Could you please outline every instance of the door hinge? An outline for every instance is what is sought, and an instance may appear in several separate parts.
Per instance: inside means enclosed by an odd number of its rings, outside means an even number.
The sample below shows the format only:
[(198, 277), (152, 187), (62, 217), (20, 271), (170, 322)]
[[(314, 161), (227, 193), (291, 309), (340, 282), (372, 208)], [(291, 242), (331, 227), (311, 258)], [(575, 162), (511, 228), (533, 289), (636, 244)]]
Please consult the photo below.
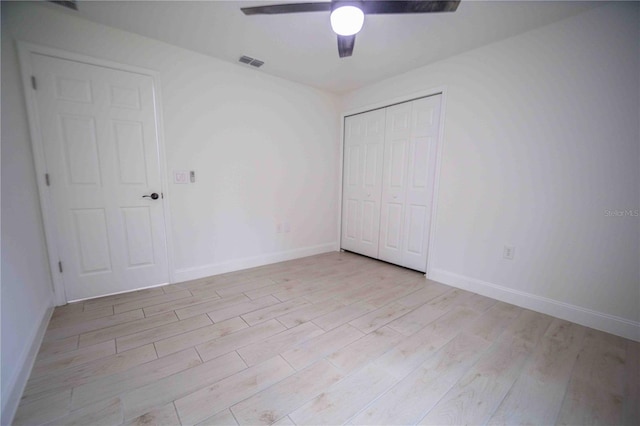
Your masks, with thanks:
[(37, 90), (37, 85), (35, 76), (31, 76), (31, 83), (33, 90)]
[(47, 186), (50, 186), (50, 178), (48, 173), (46, 173), (45, 176), (45, 181)]
[(62, 273), (63, 273), (63, 269), (62, 262), (60, 261), (58, 262), (59, 272)]

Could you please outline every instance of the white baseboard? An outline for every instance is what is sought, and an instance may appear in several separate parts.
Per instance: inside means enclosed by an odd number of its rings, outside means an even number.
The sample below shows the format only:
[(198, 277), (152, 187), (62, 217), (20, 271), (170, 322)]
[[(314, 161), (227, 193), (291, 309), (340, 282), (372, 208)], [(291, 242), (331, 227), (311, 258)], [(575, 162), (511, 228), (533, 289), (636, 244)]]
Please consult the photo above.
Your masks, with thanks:
[(495, 299), (556, 317), (633, 340), (640, 341), (640, 323), (635, 321), (596, 311), (559, 301), (520, 291), (439, 269), (433, 268), (428, 275), (429, 279)]
[(5, 425), (11, 424), (16, 413), (18, 407), (44, 336), (55, 306), (50, 306), (45, 309), (39, 325), (28, 339), (29, 344), (20, 358), (22, 361), (19, 365), (15, 365), (15, 369), (16, 373), (10, 378), (10, 382), (7, 387), (8, 391), (6, 395), (2, 394), (2, 410), (0, 424)]
[(179, 269), (175, 271), (175, 282), (182, 282), (219, 274), (236, 271), (299, 258), (330, 252), (336, 251), (336, 242), (284, 251), (246, 258), (236, 259), (230, 261), (206, 265), (194, 268)]

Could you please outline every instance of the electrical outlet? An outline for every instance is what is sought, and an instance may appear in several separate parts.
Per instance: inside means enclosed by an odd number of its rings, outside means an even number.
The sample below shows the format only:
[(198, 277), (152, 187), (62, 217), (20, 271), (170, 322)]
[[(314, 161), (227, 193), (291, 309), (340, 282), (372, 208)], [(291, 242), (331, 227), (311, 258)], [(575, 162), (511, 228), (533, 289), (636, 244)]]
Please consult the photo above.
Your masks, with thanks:
[(515, 247), (505, 245), (503, 251), (503, 258), (508, 260), (512, 260), (514, 259), (515, 251)]
[(276, 233), (282, 233), (283, 231), (283, 227), (282, 223), (277, 223), (276, 226)]
[(290, 232), (290, 223), (287, 221), (285, 221), (283, 225), (283, 232), (287, 233)]

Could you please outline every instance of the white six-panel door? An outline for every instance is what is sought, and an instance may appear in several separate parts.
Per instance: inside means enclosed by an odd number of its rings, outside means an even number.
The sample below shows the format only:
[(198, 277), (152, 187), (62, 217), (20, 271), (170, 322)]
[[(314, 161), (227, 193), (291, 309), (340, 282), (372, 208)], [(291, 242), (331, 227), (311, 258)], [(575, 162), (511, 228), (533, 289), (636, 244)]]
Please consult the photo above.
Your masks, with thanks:
[(63, 268), (63, 278), (67, 301), (131, 290), (168, 282), (168, 270), (163, 207), (161, 199), (142, 198), (153, 193), (162, 194), (152, 77), (33, 53), (30, 58), (37, 85), (35, 94), (39, 126), (41, 130), (47, 171), (49, 175), (51, 204), (54, 210), (58, 248)]
[(383, 169), (379, 258), (392, 263), (402, 265), (403, 244), (406, 185), (408, 169), (408, 156), (412, 132), (412, 101), (386, 108), (385, 143)]
[(379, 258), (383, 260), (421, 271), (426, 271), (427, 256), (436, 159), (435, 151), (439, 134), (440, 112), (440, 95), (421, 99), (387, 108), (385, 150), (383, 173), (382, 202)]
[[(421, 271), (426, 271), (436, 159), (436, 148), (439, 135), (441, 95), (436, 95), (349, 117), (345, 121), (345, 162), (343, 202), (343, 225), (342, 248)], [(356, 198), (348, 188), (365, 187), (352, 175), (364, 176), (362, 164), (354, 164), (354, 158), (362, 158), (353, 153), (353, 149), (360, 150), (363, 143), (357, 129), (365, 117), (379, 117), (384, 113), (384, 141), (376, 145), (383, 153), (381, 167), (376, 169), (376, 178), (371, 177), (369, 182), (381, 181), (379, 204), (379, 221), (377, 225), (366, 224), (368, 229), (378, 229), (378, 238), (368, 238), (372, 242), (365, 246), (357, 231), (363, 227), (365, 216), (357, 216), (358, 200), (367, 198)], [(370, 213), (368, 217), (375, 218), (378, 213)], [(377, 247), (373, 247), (373, 241), (377, 241)], [(364, 195), (373, 192), (364, 190)]]
[(376, 258), (378, 251), (380, 212), (380, 198), (381, 194), (385, 112), (382, 109), (345, 118), (344, 173), (343, 177), (342, 232), (342, 248)]

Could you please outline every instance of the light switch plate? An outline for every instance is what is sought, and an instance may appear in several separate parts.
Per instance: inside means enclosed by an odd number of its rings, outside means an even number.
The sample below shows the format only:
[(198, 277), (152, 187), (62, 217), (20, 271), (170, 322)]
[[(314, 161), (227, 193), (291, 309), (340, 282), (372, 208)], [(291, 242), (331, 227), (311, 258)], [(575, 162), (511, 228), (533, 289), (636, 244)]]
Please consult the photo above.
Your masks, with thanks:
[(177, 184), (188, 184), (190, 179), (189, 171), (174, 171), (174, 183)]

